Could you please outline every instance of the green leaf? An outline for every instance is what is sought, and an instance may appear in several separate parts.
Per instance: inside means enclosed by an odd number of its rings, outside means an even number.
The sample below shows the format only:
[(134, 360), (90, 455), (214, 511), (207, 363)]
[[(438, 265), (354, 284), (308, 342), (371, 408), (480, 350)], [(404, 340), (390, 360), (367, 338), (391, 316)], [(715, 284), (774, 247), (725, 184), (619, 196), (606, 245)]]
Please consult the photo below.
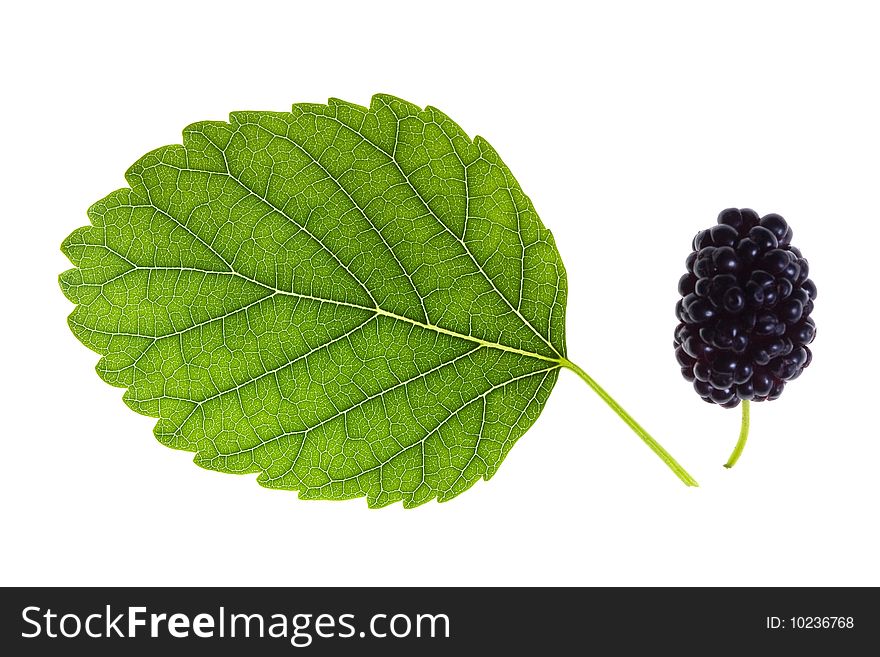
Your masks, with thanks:
[(265, 487), (294, 490), (304, 499), (345, 499), (365, 496), (372, 507), (400, 501), (407, 507), (454, 497), (497, 470), (509, 450), (538, 417), (563, 365), (573, 367), (565, 357), (566, 275), (552, 236), (495, 150), (481, 137), (472, 138), (436, 108), (422, 109), (392, 96), (376, 95), (369, 109), (333, 99), (327, 105), (297, 104), (288, 112), (235, 112), (228, 122), (201, 122), (185, 128), (183, 143), (154, 150), (135, 163), (125, 175), (130, 188), (117, 190), (88, 209), (91, 225), (74, 231), (61, 247), (76, 267), (60, 275), (61, 289), (77, 306), (68, 320), (72, 331), (86, 345), (102, 355), (96, 370), (107, 383), (127, 388), (123, 400), (137, 412), (158, 418), (154, 435), (167, 446), (194, 452), (198, 466), (229, 473), (259, 473), (258, 482)]
[(536, 419), (557, 377), (564, 350), (565, 272), (552, 238), (498, 154), (481, 138), (472, 139), (434, 107), (423, 110), (390, 96), (376, 96), (369, 109), (334, 100), (327, 105), (295, 105), (291, 113), (237, 112), (228, 123), (202, 122), (185, 129), (183, 145), (160, 148), (138, 161), (126, 174), (131, 189), (118, 190), (89, 209), (92, 226), (73, 232), (62, 249), (78, 267), (61, 275), (63, 291), (77, 305), (69, 326), (85, 344), (103, 355), (97, 369), (106, 382), (129, 388), (124, 399), (135, 411), (158, 418), (155, 435), (168, 446), (195, 452), (198, 465), (226, 472), (258, 472), (261, 485), (300, 491), (302, 498), (340, 499), (363, 496), (376, 507), (402, 499), (406, 506), (452, 497), (495, 472), (509, 449)]

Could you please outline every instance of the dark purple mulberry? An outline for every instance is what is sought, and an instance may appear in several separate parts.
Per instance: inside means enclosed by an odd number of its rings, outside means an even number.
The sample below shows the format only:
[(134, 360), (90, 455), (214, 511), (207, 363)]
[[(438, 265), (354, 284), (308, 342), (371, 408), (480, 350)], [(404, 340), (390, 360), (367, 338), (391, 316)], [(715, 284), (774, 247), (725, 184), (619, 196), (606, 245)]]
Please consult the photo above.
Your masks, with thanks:
[(693, 240), (693, 251), (686, 260), (687, 273), (679, 280), (678, 288), (681, 298), (675, 308), (679, 322), (674, 335), (675, 355), (685, 379), (692, 383), (703, 400), (729, 408), (737, 406), (741, 400), (757, 401), (774, 400), (781, 395), (787, 382), (797, 378), (810, 363), (812, 356), (808, 345), (814, 340), (816, 329), (811, 315), (817, 290), (809, 275), (809, 264), (798, 249), (791, 245), (792, 230), (780, 214), (770, 214), (760, 217), (753, 210), (729, 208), (719, 214), (716, 226), (698, 233)]

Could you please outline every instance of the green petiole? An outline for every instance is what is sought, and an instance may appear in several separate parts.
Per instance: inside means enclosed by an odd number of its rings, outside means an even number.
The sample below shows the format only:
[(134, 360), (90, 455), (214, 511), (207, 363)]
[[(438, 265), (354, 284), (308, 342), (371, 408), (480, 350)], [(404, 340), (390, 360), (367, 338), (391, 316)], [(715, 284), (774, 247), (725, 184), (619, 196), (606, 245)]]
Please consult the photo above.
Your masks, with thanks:
[(629, 426), (672, 471), (686, 485), (695, 487), (699, 485), (695, 479), (640, 425), (601, 386), (580, 367), (565, 358), (560, 360), (561, 365), (573, 371)]

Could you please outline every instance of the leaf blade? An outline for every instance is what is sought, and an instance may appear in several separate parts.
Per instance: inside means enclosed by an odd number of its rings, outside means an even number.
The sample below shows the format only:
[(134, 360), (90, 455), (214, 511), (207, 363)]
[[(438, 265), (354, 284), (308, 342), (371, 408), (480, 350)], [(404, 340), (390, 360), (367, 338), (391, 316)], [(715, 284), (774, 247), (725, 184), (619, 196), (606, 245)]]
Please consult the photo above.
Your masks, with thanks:
[(199, 122), (185, 129), (183, 145), (159, 148), (140, 159), (125, 175), (132, 189), (118, 190), (89, 209), (92, 226), (73, 232), (63, 248), (77, 268), (61, 274), (62, 291), (78, 305), (70, 317), (75, 335), (103, 356), (97, 370), (108, 383), (128, 387), (124, 399), (135, 411), (159, 418), (155, 436), (169, 446), (195, 452), (198, 465), (225, 472), (257, 472), (262, 486), (299, 490), (302, 498), (341, 499), (364, 496), (372, 507), (400, 500), (407, 506), (451, 498), (495, 472), (509, 449), (535, 420), (554, 385), (564, 353), (565, 272), (553, 240), (508, 169), (483, 139), (471, 139), (438, 109), (421, 109), (389, 96), (376, 96), (368, 109), (333, 99), (326, 105), (295, 105), (290, 113), (235, 112), (228, 122)]

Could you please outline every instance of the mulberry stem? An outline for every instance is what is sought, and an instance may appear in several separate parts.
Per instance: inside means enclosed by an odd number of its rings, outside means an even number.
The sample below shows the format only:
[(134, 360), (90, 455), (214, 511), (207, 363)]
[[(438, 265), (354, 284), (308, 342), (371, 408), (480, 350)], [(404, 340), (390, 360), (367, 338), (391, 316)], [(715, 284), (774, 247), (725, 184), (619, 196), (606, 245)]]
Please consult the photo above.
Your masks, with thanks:
[(727, 462), (724, 467), (729, 469), (734, 466), (742, 453), (748, 438), (750, 423), (750, 402), (747, 400), (743, 400), (741, 405), (742, 409), (741, 429), (738, 441)]
[(695, 487), (699, 485), (695, 479), (646, 431), (591, 377), (577, 365), (566, 359), (561, 359), (560, 363), (578, 375), (648, 446), (653, 452), (658, 455), (685, 485)]

